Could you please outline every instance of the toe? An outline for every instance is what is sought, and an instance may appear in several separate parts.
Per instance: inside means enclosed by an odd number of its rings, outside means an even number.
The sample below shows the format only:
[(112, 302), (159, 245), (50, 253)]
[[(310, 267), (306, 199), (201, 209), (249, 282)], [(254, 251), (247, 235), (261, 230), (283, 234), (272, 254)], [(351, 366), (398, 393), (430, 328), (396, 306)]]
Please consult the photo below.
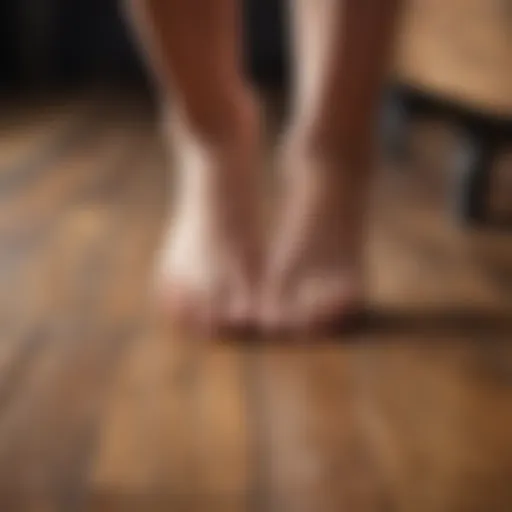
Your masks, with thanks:
[(270, 293), (260, 303), (258, 319), (259, 324), (264, 333), (268, 335), (277, 335), (287, 331), (291, 327), (292, 321), (292, 317), (289, 306), (289, 302), (278, 294), (274, 293)]
[(226, 292), (225, 300), (222, 317), (224, 330), (234, 334), (244, 334), (255, 329), (257, 317), (257, 299), (258, 295), (257, 291), (258, 285), (256, 279), (250, 277), (250, 272), (240, 270), (236, 272), (232, 270), (229, 281), (230, 285)]
[(294, 309), (292, 321), (295, 329), (304, 332), (317, 332), (321, 330), (343, 330), (352, 325), (354, 320), (363, 309), (363, 302), (359, 286), (350, 279), (318, 284), (309, 283), (300, 289)]
[(251, 328), (255, 322), (254, 306), (249, 297), (242, 297), (232, 300), (226, 313), (225, 320), (226, 327), (229, 329), (244, 330)]
[(194, 323), (195, 309), (195, 301), (194, 296), (186, 287), (176, 284), (169, 283), (160, 285), (157, 289), (157, 298), (160, 312), (179, 326), (187, 326)]

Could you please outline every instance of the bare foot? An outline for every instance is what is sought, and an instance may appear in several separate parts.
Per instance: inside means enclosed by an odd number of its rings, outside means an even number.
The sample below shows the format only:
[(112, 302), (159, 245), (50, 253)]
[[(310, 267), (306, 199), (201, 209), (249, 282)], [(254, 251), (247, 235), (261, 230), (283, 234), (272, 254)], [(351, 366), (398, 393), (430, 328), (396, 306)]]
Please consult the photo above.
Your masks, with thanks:
[(281, 217), (274, 245), (268, 261), (264, 281), (262, 302), (260, 306), (263, 326), (269, 330), (289, 330), (308, 331), (312, 329), (342, 325), (361, 310), (363, 297), (361, 249), (363, 195), (364, 185), (348, 173), (341, 159), (312, 151), (307, 152), (301, 144), (289, 144), (283, 159), (283, 180), (284, 190)]
[(255, 167), (258, 155), (258, 139), (255, 109), (251, 107), (245, 112), (240, 111), (239, 125), (232, 132), (213, 140), (206, 140), (188, 128), (183, 121), (174, 124), (175, 156), (176, 174), (172, 218), (167, 227), (158, 269), (157, 284), (164, 307), (171, 316), (187, 327), (210, 331), (219, 329), (244, 327), (253, 320), (255, 309), (255, 288), (258, 276), (259, 255), (257, 220)]

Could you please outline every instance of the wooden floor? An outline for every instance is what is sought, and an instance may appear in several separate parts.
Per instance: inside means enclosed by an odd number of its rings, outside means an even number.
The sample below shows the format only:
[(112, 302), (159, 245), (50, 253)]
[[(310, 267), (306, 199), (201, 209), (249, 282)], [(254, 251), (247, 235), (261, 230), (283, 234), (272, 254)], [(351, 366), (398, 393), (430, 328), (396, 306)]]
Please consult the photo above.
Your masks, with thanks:
[(372, 234), (369, 250), (374, 315), (368, 326), (357, 333), (307, 344), (294, 339), (260, 343), (231, 340), (204, 341), (183, 339), (153, 309), (147, 298), (148, 277), (166, 206), (163, 156), (149, 111), (141, 104), (121, 98), (81, 97), (52, 104), (35, 100), (2, 106), (0, 125), (0, 501), (1, 511), (282, 512), (504, 512), (512, 510), (512, 235), (491, 232), (467, 233), (454, 226), (436, 194), (421, 186), (416, 172), (383, 171), (378, 181)]

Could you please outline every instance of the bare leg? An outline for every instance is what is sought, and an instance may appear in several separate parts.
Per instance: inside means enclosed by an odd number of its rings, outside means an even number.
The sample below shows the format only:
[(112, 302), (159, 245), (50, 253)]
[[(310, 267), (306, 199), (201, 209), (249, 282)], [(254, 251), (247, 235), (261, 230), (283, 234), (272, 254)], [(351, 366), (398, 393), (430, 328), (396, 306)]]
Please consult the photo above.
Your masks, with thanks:
[(240, 60), (239, 17), (236, 0), (133, 0), (131, 4), (133, 17), (159, 86), (164, 107), (172, 96), (168, 126), (173, 137), (177, 176), (174, 206), (162, 250), (158, 285), (165, 303), (174, 314), (192, 324), (216, 328), (248, 321), (251, 314), (257, 261), (254, 168), (257, 154), (258, 128), (256, 111), (251, 94), (243, 79)]
[(385, 73), (398, 0), (290, 0), (294, 32), (295, 70), (294, 112), (283, 146), (282, 161), (284, 184), (283, 212), (276, 243), (269, 260), (262, 309), (263, 322), (270, 328), (309, 328), (342, 320), (360, 306), (363, 299), (362, 247), (365, 206), (374, 153), (374, 129), (382, 81)]

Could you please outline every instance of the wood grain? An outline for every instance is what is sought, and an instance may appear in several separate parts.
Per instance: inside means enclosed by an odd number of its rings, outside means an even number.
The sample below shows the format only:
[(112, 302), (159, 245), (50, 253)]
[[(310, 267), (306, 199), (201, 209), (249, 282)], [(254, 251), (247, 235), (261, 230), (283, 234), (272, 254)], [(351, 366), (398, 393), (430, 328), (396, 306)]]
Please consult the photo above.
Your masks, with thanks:
[[(92, 96), (48, 104), (10, 106), (3, 133), (16, 140), (15, 148), (0, 140), (0, 159), (10, 177), (0, 183), (0, 509), (8, 511), (89, 511), (340, 512), (500, 512), (511, 509), (512, 446), (512, 248), (510, 234), (494, 232), (465, 232), (447, 222), (438, 198), (423, 192), (421, 172), (397, 174), (391, 169), (382, 170), (375, 195), (368, 263), (371, 277), (370, 304), (374, 312), (365, 329), (344, 336), (309, 340), (205, 340), (188, 338), (157, 311), (151, 299), (152, 265), (165, 223), (168, 184), (166, 165), (151, 111), (134, 98)], [(84, 104), (97, 112), (82, 125)], [(79, 137), (66, 137), (72, 126), (84, 126)], [(53, 126), (44, 136), (46, 119)], [(34, 170), (27, 172), (27, 154)]]

